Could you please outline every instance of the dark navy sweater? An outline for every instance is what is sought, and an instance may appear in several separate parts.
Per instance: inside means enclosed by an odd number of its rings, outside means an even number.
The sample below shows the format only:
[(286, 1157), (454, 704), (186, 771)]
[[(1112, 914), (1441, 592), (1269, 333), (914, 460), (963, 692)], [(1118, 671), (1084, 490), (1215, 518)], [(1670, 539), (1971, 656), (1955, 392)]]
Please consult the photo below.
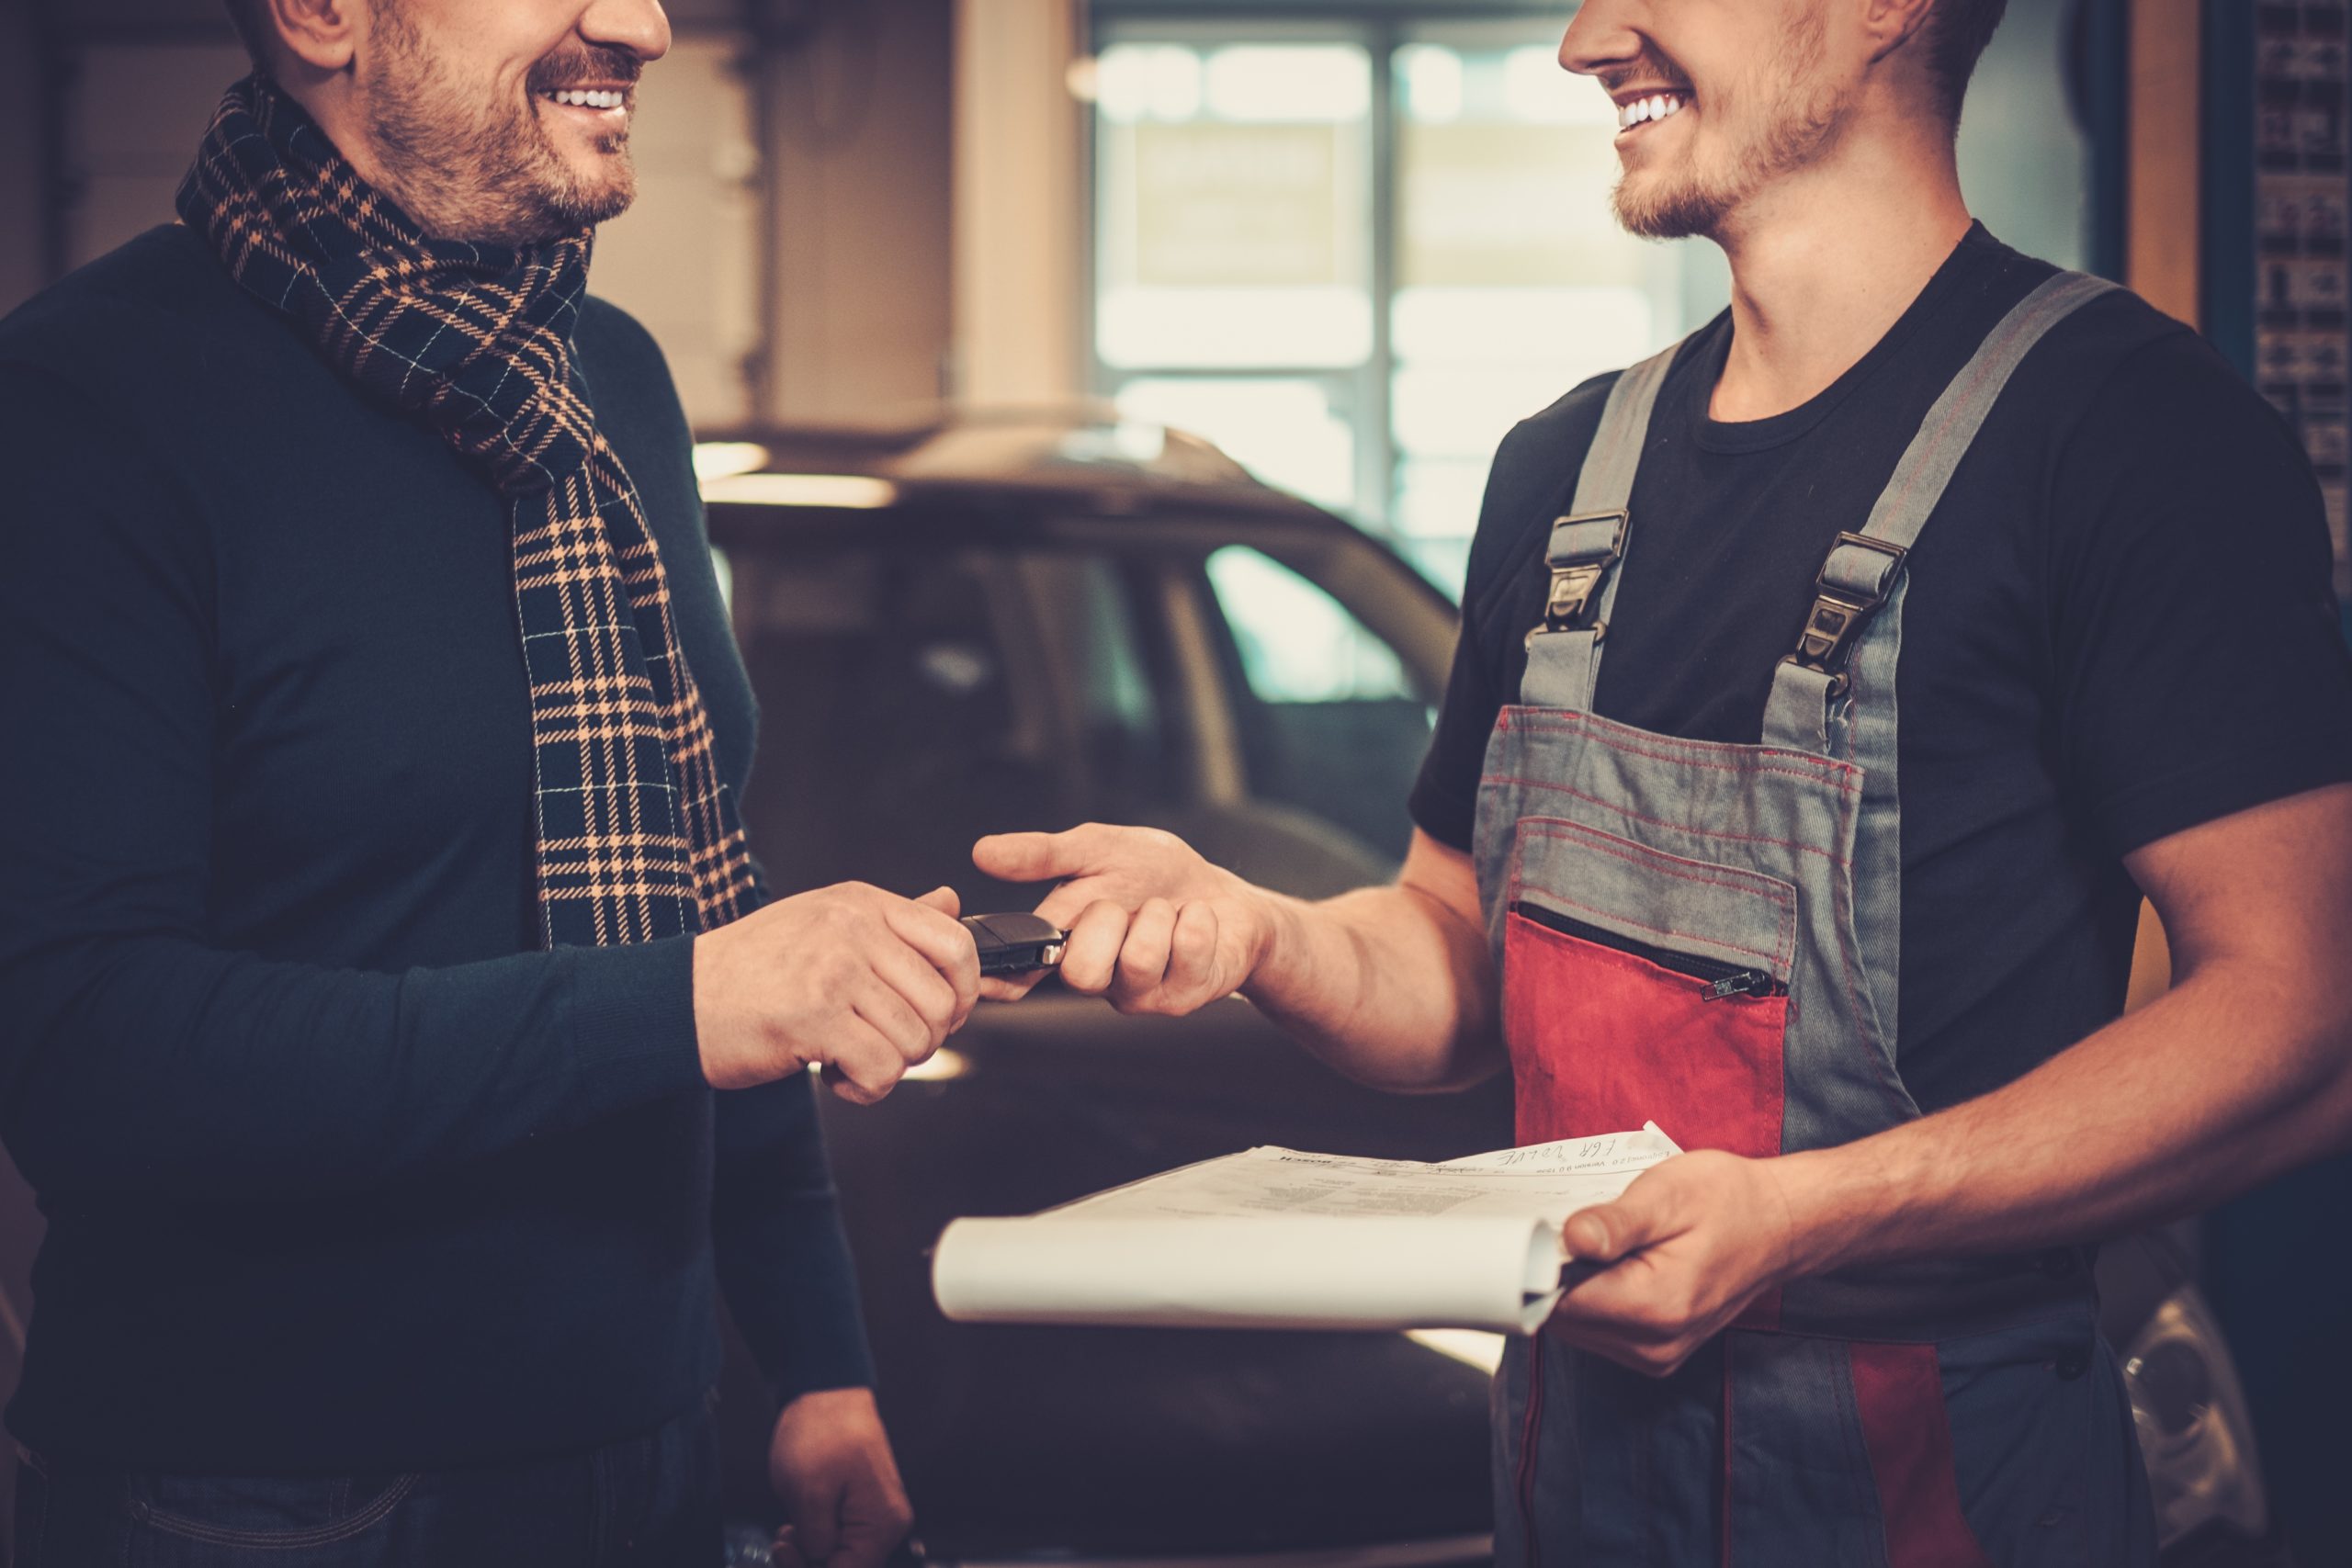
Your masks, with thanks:
[[(718, 1280), (780, 1396), (869, 1378), (852, 1277), (806, 1079), (716, 1097), (701, 1077), (692, 1010), (690, 937), (629, 948), (537, 950), (530, 734), (504, 503), (433, 431), (363, 400), (277, 315), (238, 290), (198, 236), (159, 228), (60, 283), (0, 324), (0, 1133), (47, 1213), (25, 1377), (7, 1421), (31, 1448), (136, 1466), (232, 1473), (413, 1470), (575, 1450), (652, 1427), (697, 1399), (716, 1377)], [(712, 714), (721, 774), (741, 795), (752, 750), (753, 705), (708, 559), (684, 416), (657, 347), (626, 314), (592, 299), (577, 328), (577, 367), (602, 425), (639, 487), (668, 570), (682, 644)]]

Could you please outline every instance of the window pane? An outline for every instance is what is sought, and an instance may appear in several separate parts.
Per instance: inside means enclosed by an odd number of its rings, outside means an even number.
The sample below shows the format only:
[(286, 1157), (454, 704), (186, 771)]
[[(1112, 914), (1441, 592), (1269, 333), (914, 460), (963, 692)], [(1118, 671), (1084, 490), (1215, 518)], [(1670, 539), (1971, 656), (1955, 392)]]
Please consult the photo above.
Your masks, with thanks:
[(1217, 549), (1207, 559), (1208, 575), (1240, 652), (1244, 673), (1253, 694), (1263, 702), (1280, 704), (1382, 700), (1411, 695), (1396, 654), (1321, 587), (1255, 549), (1238, 546)]
[(1363, 364), (1372, 354), (1370, 58), (1359, 45), (1321, 43), (1242, 44), (1216, 47), (1141, 40), (1114, 43), (1102, 53), (1096, 75), (1099, 137), (1097, 352), (1105, 364), (1121, 368), (1346, 367)]
[(1391, 304), (1394, 355), (1391, 425), (1396, 457), (1394, 513), (1408, 555), (1437, 581), (1457, 589), (1487, 461), (1509, 427), (1593, 375), (1644, 358), (1684, 330), (1682, 248), (1638, 242), (1617, 227), (1608, 197), (1617, 175), (1611, 105), (1594, 83), (1568, 76), (1556, 65), (1556, 30), (1540, 24), (1432, 28), (1397, 52), (1397, 291)]
[(1356, 500), (1356, 442), (1352, 423), (1333, 410), (1329, 390), (1319, 382), (1300, 378), (1135, 378), (1121, 388), (1114, 401), (1123, 417), (1182, 429), (1208, 439), (1266, 482), (1336, 510), (1348, 511)]
[(1237, 648), (1241, 677), (1233, 703), (1250, 797), (1307, 812), (1379, 857), (1401, 859), (1412, 830), (1405, 803), (1429, 740), (1431, 712), (1408, 684), (1397, 654), (1317, 583), (1253, 548), (1228, 546), (1207, 558), (1206, 572)]

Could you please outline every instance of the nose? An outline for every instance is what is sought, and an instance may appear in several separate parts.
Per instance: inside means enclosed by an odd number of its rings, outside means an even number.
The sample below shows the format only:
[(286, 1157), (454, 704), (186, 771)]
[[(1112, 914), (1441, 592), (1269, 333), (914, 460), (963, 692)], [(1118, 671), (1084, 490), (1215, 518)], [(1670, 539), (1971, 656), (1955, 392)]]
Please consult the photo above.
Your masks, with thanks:
[(672, 41), (672, 28), (659, 0), (592, 0), (577, 24), (580, 36), (587, 42), (621, 49), (650, 63), (667, 53)]
[(1563, 69), (1577, 74), (1595, 75), (1634, 62), (1643, 53), (1643, 40), (1632, 24), (1639, 9), (1637, 0), (1584, 0), (1564, 34), (1558, 58)]

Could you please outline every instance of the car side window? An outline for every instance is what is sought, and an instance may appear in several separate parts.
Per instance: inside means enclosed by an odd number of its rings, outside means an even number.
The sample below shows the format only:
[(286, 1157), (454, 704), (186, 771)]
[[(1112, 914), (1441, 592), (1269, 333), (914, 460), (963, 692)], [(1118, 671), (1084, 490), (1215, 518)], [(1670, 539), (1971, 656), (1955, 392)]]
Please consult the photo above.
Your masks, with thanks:
[(1212, 587), (1234, 637), (1248, 685), (1256, 697), (1268, 704), (1317, 704), (1347, 701), (1376, 701), (1409, 696), (1410, 689), (1396, 654), (1326, 591), (1290, 568), (1247, 546), (1227, 546), (1210, 554), (1205, 564)]
[(1411, 834), (1406, 798), (1430, 738), (1431, 714), (1412, 687), (1398, 654), (1328, 591), (1290, 567), (1250, 547), (1229, 546), (1212, 552), (1204, 562), (1207, 580), (1230, 634), (1236, 669), (1230, 693), (1251, 795), (1308, 811), (1390, 861), (1401, 859)]
[(1113, 557), (1081, 552), (1039, 552), (1021, 558), (1048, 666), (1069, 687), (1066, 702), (1085, 773), (1102, 810), (1157, 799), (1168, 789), (1170, 765), (1159, 703), (1138, 637), (1131, 587)]

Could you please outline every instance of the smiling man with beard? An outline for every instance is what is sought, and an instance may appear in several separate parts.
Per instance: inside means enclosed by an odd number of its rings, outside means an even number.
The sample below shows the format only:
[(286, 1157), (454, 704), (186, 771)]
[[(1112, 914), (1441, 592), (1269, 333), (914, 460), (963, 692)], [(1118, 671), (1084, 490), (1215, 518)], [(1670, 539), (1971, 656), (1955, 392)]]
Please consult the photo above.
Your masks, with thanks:
[[(1560, 53), (1617, 104), (1618, 217), (1640, 235), (1710, 239), (1731, 261), (1732, 308), (1665, 355), (1581, 386), (1510, 433), (1496, 457), (1469, 565), (1457, 661), (1412, 807), (1418, 828), (1399, 883), (1311, 905), (1251, 887), (1164, 834), (1107, 826), (982, 840), (975, 859), (997, 877), (1060, 881), (1039, 912), (1070, 930), (1060, 976), (1134, 1011), (1185, 1012), (1238, 990), (1343, 1070), (1381, 1087), (1427, 1091), (1510, 1070), (1522, 1143), (1660, 1124), (1689, 1151), (1564, 1226), (1576, 1276), (1546, 1333), (1511, 1346), (1495, 1389), (1498, 1562), (1665, 1568), (2124, 1568), (2154, 1561), (2154, 1520), (2124, 1386), (2098, 1327), (2088, 1252), (2098, 1238), (2196, 1211), (2345, 1143), (2352, 1121), (2352, 994), (2340, 978), (2352, 904), (2352, 694), (2318, 490), (2284, 423), (2194, 333), (2121, 290), (2018, 254), (1970, 220), (1953, 157), (1961, 97), (2002, 0), (1584, 0)], [(2120, 1019), (2142, 890), (2171, 934), (2177, 983), (2161, 1000)]]
[(853, 885), (769, 901), (735, 818), (754, 717), (704, 539), (684, 419), (658, 351), (633, 321), (584, 291), (592, 228), (628, 206), (636, 82), (670, 39), (655, 0), (235, 0), (258, 70), (224, 97), (166, 226), (90, 265), (0, 323), (0, 729), (17, 739), (0, 791), (0, 1130), (49, 1216), (24, 1379), (7, 1418), (19, 1441), (18, 1563), (716, 1564), (718, 1553), (711, 1420), (719, 1285), (781, 1404), (769, 1465), (807, 1562), (876, 1564), (905, 1532), (908, 1507), (875, 1406), (853, 1280), (815, 1121), (810, 1067), (846, 1098), (870, 1103), (963, 1021), (977, 995), (977, 955), (945, 890), (912, 901)]

